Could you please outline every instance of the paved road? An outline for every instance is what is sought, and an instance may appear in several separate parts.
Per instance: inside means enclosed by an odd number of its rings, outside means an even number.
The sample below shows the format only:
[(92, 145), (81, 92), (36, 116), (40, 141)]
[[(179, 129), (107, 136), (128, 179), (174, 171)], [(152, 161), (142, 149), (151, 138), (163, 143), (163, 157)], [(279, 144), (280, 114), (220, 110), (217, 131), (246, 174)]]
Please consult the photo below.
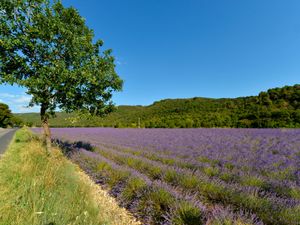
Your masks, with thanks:
[(16, 130), (17, 129), (1, 129), (0, 127), (0, 155), (3, 154), (11, 140)]

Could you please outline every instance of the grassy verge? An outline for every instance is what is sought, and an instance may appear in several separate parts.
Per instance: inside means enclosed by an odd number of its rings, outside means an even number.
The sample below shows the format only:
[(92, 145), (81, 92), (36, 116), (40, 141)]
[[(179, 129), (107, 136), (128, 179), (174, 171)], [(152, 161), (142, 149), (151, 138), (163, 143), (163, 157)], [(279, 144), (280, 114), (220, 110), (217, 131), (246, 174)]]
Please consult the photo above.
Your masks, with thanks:
[(76, 166), (70, 162), (62, 155), (58, 149), (54, 149), (53, 154), (47, 156), (40, 142), (26, 129), (22, 129), (17, 131), (14, 138), (7, 151), (0, 161), (0, 225), (35, 225), (39, 224), (48, 225), (67, 225), (83, 224), (87, 225), (108, 224), (139, 224), (123, 209), (118, 207), (116, 202), (97, 186)]

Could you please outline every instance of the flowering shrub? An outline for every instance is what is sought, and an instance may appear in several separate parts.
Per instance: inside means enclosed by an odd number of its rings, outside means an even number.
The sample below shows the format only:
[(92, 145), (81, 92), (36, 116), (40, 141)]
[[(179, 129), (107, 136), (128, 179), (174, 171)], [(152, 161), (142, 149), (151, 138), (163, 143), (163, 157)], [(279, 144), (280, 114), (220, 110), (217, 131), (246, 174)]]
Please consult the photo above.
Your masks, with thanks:
[[(147, 129), (78, 128), (57, 128), (52, 130), (54, 136), (58, 139), (69, 142), (69, 146), (77, 146), (71, 158), (83, 168), (98, 183), (108, 188), (121, 204), (130, 210), (141, 220), (146, 224), (284, 224), (300, 224), (300, 129)], [(78, 147), (78, 142), (85, 142), (91, 145), (90, 151)]]

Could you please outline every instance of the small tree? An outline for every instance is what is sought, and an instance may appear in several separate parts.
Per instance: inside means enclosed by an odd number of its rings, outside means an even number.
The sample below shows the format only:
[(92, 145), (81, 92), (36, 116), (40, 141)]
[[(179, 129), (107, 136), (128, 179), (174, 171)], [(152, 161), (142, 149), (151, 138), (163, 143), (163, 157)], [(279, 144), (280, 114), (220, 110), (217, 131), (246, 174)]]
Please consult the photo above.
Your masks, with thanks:
[(111, 50), (101, 51), (102, 41), (93, 42), (94, 35), (92, 30), (87, 27), (84, 20), (74, 8), (65, 8), (60, 1), (34, 0), (0, 0), (0, 83), (15, 84), (27, 88), (27, 93), (32, 96), (30, 106), (39, 105), (41, 118), (47, 150), (51, 149), (51, 137), (48, 120), (50, 116), (55, 114), (57, 107), (67, 112), (80, 111), (88, 112), (99, 115), (103, 115), (112, 111), (113, 107), (111, 100), (112, 92), (122, 90), (122, 81), (115, 71), (114, 59), (111, 55)]

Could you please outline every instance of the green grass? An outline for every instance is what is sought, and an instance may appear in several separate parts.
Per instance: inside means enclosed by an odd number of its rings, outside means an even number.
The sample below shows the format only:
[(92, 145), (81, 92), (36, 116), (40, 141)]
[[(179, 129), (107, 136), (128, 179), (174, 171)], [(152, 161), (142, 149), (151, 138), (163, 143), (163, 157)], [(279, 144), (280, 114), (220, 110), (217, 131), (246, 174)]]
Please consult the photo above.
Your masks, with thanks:
[(9, 148), (0, 161), (0, 225), (71, 225), (82, 224), (86, 225), (111, 224), (136, 224), (124, 209), (120, 209), (112, 199), (90, 181), (88, 177), (80, 171), (80, 169), (65, 158), (58, 149), (54, 149), (50, 156), (46, 154), (40, 141), (36, 138), (26, 129), (20, 129), (16, 134)]

